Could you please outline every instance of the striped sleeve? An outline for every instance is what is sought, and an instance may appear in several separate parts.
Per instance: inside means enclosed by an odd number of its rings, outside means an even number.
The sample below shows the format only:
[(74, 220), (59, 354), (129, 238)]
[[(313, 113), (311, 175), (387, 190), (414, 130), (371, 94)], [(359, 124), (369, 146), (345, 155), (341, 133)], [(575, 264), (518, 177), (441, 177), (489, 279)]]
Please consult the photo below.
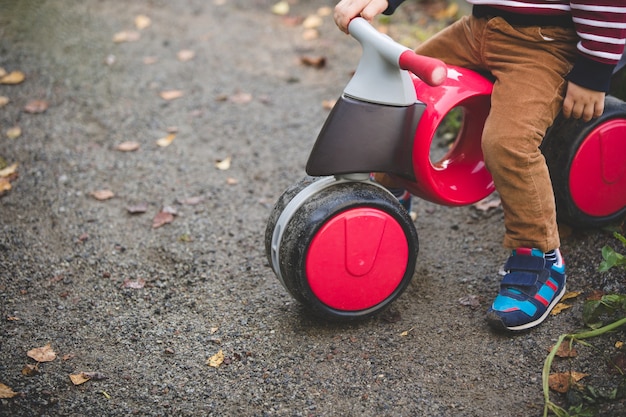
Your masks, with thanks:
[(608, 91), (611, 76), (613, 69), (622, 56), (626, 42), (626, 3), (622, 0), (570, 0), (572, 18), (580, 39), (577, 47), (580, 54), (568, 79), (573, 82), (584, 87), (599, 91)]

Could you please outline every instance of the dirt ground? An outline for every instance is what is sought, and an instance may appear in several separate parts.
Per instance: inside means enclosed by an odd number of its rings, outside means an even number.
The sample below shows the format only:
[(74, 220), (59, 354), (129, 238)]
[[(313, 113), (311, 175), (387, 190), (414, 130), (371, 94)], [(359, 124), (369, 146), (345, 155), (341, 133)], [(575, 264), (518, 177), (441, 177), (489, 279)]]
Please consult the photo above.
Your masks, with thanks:
[[(482, 212), (471, 207), (449, 208), (415, 200), (420, 249), (415, 276), (407, 291), (385, 313), (360, 322), (338, 325), (312, 319), (285, 291), (265, 261), (263, 236), (270, 209), (283, 191), (303, 176), (307, 155), (329, 111), (322, 104), (339, 96), (360, 56), (359, 44), (336, 29), (330, 16), (323, 16), (318, 38), (308, 39), (301, 23), (271, 13), (272, 0), (11, 1), (0, 0), (0, 66), (8, 71), (21, 70), (27, 78), (19, 85), (0, 85), (0, 95), (11, 100), (0, 109), (0, 156), (9, 164), (18, 163), (18, 177), (0, 201), (0, 381), (20, 395), (0, 401), (0, 415), (7, 416), (471, 416), (539, 417), (544, 407), (540, 373), (549, 348), (561, 334), (580, 329), (583, 298), (594, 290), (626, 292), (624, 272), (597, 273), (601, 246), (618, 243), (602, 230), (567, 230), (563, 244), (571, 291), (582, 291), (571, 307), (530, 332), (512, 336), (491, 332), (483, 316), (499, 285), (497, 270), (508, 254), (501, 246), (502, 210)], [(602, 355), (610, 356), (626, 337), (623, 329), (597, 341), (599, 349), (582, 349), (578, 359), (557, 362), (555, 368), (588, 373), (587, 382), (600, 387), (613, 383)], [(290, 16), (307, 17), (335, 1), (292, 1)], [(39, 365), (32, 376), (23, 373), (37, 363), (26, 352), (49, 344), (57, 358)], [(42, 114), (27, 113), (23, 108), (33, 100), (44, 100), (49, 107)], [(301, 64), (301, 56), (325, 57), (323, 69)], [(93, 372), (93, 380), (74, 386), (69, 374)], [(624, 415), (622, 403), (602, 407), (600, 415)], [(93, 196), (97, 190), (112, 190), (114, 198), (100, 201)], [(138, 30), (134, 18), (148, 15), (152, 24)], [(15, 125), (21, 127), (21, 136), (9, 140), (4, 133)], [(222, 351), (225, 360), (215, 368), (207, 360)], [(159, 93), (180, 90), (181, 98), (164, 100)], [(132, 141), (140, 147), (125, 153), (116, 147)], [(168, 147), (156, 143), (171, 134), (176, 136)], [(154, 217), (172, 221), (154, 229)], [(409, 18), (400, 11), (397, 28)], [(429, 21), (413, 13), (412, 23)]]

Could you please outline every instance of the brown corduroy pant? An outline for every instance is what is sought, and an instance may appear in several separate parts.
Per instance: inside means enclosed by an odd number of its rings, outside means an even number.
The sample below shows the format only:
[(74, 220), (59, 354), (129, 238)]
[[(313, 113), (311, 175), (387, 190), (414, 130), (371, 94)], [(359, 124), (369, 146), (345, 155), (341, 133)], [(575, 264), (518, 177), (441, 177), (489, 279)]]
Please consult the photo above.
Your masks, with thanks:
[[(571, 69), (576, 53), (577, 35), (573, 28), (562, 27), (512, 26), (500, 17), (482, 18), (467, 16), (448, 27), (418, 47), (416, 53), (438, 58), (448, 64), (489, 72), (495, 77), (490, 112), (483, 131), (482, 148), (486, 165), (491, 174), (502, 201), (505, 230), (503, 245), (507, 248), (532, 247), (545, 252), (560, 247), (553, 190), (545, 160), (539, 148), (546, 131), (560, 111), (567, 84), (565, 77)], [(384, 185), (386, 179), (379, 178)]]

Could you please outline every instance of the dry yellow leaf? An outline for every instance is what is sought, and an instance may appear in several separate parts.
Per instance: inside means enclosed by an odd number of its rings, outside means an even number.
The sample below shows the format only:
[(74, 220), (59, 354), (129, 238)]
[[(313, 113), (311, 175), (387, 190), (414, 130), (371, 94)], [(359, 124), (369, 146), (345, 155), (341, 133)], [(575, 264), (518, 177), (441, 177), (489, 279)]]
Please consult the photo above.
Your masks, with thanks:
[(624, 346), (624, 342), (620, 341), (617, 341), (615, 344), (615, 348), (620, 349), (622, 349)]
[(288, 14), (290, 10), (290, 6), (288, 2), (286, 1), (279, 1), (279, 2), (273, 5), (271, 9), (272, 13), (276, 14), (277, 15), (284, 16)]
[(6, 134), (7, 138), (11, 139), (15, 139), (21, 136), (22, 132), (20, 127), (19, 126), (15, 126), (11, 128), (9, 128), (6, 132)]
[(97, 190), (90, 193), (90, 195), (96, 199), (97, 200), (102, 201), (110, 199), (114, 197), (115, 195), (111, 190), (107, 189), (100, 189), (102, 190)]
[(185, 49), (180, 51), (177, 54), (177, 59), (182, 62), (186, 62), (192, 60), (195, 56), (195, 52), (192, 50)]
[(20, 71), (12, 71), (12, 72), (5, 75), (0, 78), (0, 84), (5, 84), (12, 85), (19, 84), (24, 81), (25, 77), (24, 73)]
[(328, 6), (323, 6), (325, 7), (321, 7), (317, 10), (317, 14), (322, 17), (330, 16), (333, 12), (333, 10), (332, 8)]
[(14, 392), (10, 387), (2, 383), (0, 383), (0, 398), (3, 399), (7, 399), (15, 397), (19, 393)]
[(27, 352), (27, 356), (39, 362), (48, 362), (53, 361), (56, 357), (56, 353), (52, 350), (50, 343), (42, 347), (32, 349)]
[(558, 303), (552, 310), (550, 314), (553, 315), (557, 315), (561, 313), (563, 311), (572, 307), (572, 305), (570, 305), (563, 303)]
[(226, 170), (230, 169), (232, 160), (232, 159), (230, 156), (220, 161), (217, 161), (215, 166), (220, 170)]
[(135, 31), (125, 30), (126, 31), (121, 31), (114, 34), (113, 38), (113, 42), (115, 43), (134, 42), (139, 40), (141, 36), (139, 32)]
[(162, 147), (166, 147), (170, 145), (172, 143), (176, 136), (176, 134), (172, 133), (170, 133), (165, 137), (158, 139), (156, 143), (157, 143), (158, 146)]
[(6, 96), (0, 96), (0, 107), (4, 107), (6, 105), (10, 102), (10, 99)]
[(117, 145), (115, 149), (124, 152), (130, 152), (138, 150), (140, 147), (140, 143), (133, 141), (126, 141)]
[(222, 350), (219, 350), (218, 352), (207, 360), (207, 365), (217, 368), (218, 367), (224, 362), (224, 354)]
[(135, 26), (138, 30), (142, 30), (150, 26), (151, 24), (151, 20), (148, 16), (142, 15), (137, 15), (134, 20)]
[(306, 29), (313, 29), (317, 28), (321, 26), (323, 22), (321, 17), (317, 15), (310, 15), (303, 21), (302, 26)]
[(0, 171), (0, 178), (5, 178), (10, 176), (16, 173), (18, 165), (19, 164), (15, 163), (1, 170)]
[(74, 385), (80, 385), (90, 380), (91, 378), (83, 372), (78, 372), (80, 373), (70, 374), (69, 377), (70, 379)]
[(561, 298), (561, 302), (566, 300), (575, 298), (582, 294), (582, 291), (571, 291), (573, 292), (568, 292)]
[(159, 93), (160, 97), (165, 100), (168, 101), (176, 99), (183, 97), (184, 93), (182, 90), (166, 90)]

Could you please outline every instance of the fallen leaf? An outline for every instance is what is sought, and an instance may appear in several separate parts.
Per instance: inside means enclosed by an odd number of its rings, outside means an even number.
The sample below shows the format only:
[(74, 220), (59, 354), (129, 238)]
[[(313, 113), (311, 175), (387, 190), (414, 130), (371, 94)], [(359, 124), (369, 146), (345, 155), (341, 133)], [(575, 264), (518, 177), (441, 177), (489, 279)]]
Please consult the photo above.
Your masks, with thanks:
[(0, 398), (3, 399), (9, 399), (14, 397), (19, 394), (15, 392), (10, 388), (10, 387), (2, 383), (0, 383)]
[(448, 7), (436, 13), (435, 13), (434, 17), (439, 20), (451, 19), (455, 17), (457, 15), (458, 11), (458, 4), (454, 2), (452, 2)]
[(181, 90), (166, 90), (161, 92), (160, 91), (159, 95), (162, 99), (168, 101), (180, 98), (184, 96), (184, 92)]
[(113, 42), (115, 43), (134, 42), (139, 40), (141, 36), (139, 32), (138, 31), (124, 30), (126, 31), (121, 31), (114, 34), (113, 38)]
[(122, 284), (122, 288), (135, 289), (141, 289), (145, 287), (146, 282), (144, 279), (138, 278), (140, 279), (134, 280), (125, 279), (123, 283)]
[[(568, 358), (575, 357), (578, 355), (576, 349), (568, 343), (562, 343), (557, 350), (556, 355), (557, 356), (561, 358)], [(553, 347), (553, 346), (549, 348), (549, 351), (552, 351)]]
[(302, 37), (303, 39), (309, 41), (319, 38), (319, 32), (316, 30), (318, 29), (307, 29), (303, 32)]
[(4, 107), (6, 105), (10, 102), (10, 99), (8, 97), (4, 96), (0, 96), (0, 107)]
[(324, 100), (322, 103), (322, 107), (327, 110), (332, 110), (336, 103), (336, 100)]
[(617, 341), (614, 346), (618, 349), (622, 349), (624, 346), (625, 345), (624, 342), (620, 341)]
[(169, 133), (166, 137), (161, 138), (156, 141), (157, 145), (161, 147), (166, 147), (170, 145), (172, 143), (176, 136), (177, 135), (173, 133)]
[(13, 72), (3, 75), (0, 79), (0, 84), (2, 84), (13, 85), (22, 83), (25, 79), (25, 74), (20, 71), (11, 71)]
[(38, 364), (26, 364), (23, 369), (22, 368), (21, 374), (28, 377), (33, 376), (39, 373), (39, 371)]
[(158, 213), (157, 213), (153, 219), (152, 226), (152, 228), (158, 228), (166, 224), (172, 223), (174, 219), (174, 215), (171, 213), (169, 213), (162, 211)]
[[(7, 316), (7, 321), (18, 321), (20, 320), (19, 317), (13, 316), (9, 316), (8, 318)], [(617, 348), (617, 345), (616, 346)]]
[(62, 360), (65, 361), (72, 359), (75, 357), (75, 354), (69, 353), (71, 354), (67, 354), (63, 355)]
[(325, 6), (321, 7), (317, 10), (317, 14), (322, 17), (326, 17), (331, 15), (333, 12), (333, 8), (328, 6)]
[(271, 9), (272, 13), (278, 15), (283, 16), (288, 14), (290, 10), (290, 6), (288, 2), (286, 1), (279, 1), (279, 2), (273, 5)]
[(74, 385), (80, 385), (90, 380), (90, 379), (84, 372), (81, 372), (77, 373), (68, 375), (70, 379)]
[(143, 60), (142, 60), (145, 65), (151, 65), (156, 63), (157, 61), (158, 63), (158, 58), (153, 56), (146, 56), (148, 57), (144, 57)]
[(317, 15), (310, 15), (303, 21), (302, 26), (306, 29), (313, 29), (317, 28), (321, 26), (323, 22), (321, 17)]
[(230, 156), (220, 161), (217, 161), (215, 165), (217, 169), (222, 170), (226, 170), (230, 169), (231, 165), (232, 159)]
[(11, 190), (12, 187), (10, 181), (6, 178), (0, 177), (0, 193)]
[(230, 97), (230, 101), (237, 104), (246, 104), (252, 101), (253, 96), (251, 94), (242, 92), (237, 92), (237, 93), (233, 95)]
[(463, 297), (462, 297), (458, 300), (460, 305), (467, 306), (468, 306), (473, 309), (480, 307), (480, 301), (478, 296), (474, 295), (468, 295)]
[(602, 299), (602, 298), (605, 294), (603, 291), (599, 290), (594, 290), (587, 296), (586, 300), (591, 301), (598, 301)]
[(301, 58), (300, 56), (300, 61), (303, 65), (312, 67), (320, 69), (321, 68), (325, 67), (326, 63), (326, 58), (323, 56), (302, 56)]
[(196, 205), (201, 203), (206, 199), (202, 196), (197, 196), (193, 197), (190, 197), (183, 199), (178, 200), (180, 204), (187, 205)]
[(207, 360), (207, 364), (208, 366), (217, 368), (218, 367), (224, 362), (224, 354), (222, 350), (219, 350), (218, 352)]
[(135, 141), (126, 141), (117, 145), (115, 149), (119, 151), (126, 152), (130, 152), (138, 150), (140, 147), (140, 143)]
[(499, 197), (496, 197), (492, 195), (474, 204), (473, 207), (481, 211), (485, 212), (493, 208), (496, 208), (501, 206), (501, 201)]
[(107, 189), (101, 189), (90, 193), (90, 195), (94, 198), (99, 201), (104, 201), (113, 198), (115, 195), (111, 190)]
[(410, 329), (405, 331), (403, 331), (400, 335), (401, 337), (405, 337), (409, 335), (408, 334), (412, 331), (413, 331), (413, 328)]
[(32, 100), (26, 104), (23, 110), (27, 113), (36, 114), (42, 113), (46, 111), (48, 108), (48, 102), (44, 100)]
[(180, 51), (177, 54), (177, 59), (182, 62), (187, 62), (191, 60), (195, 57), (195, 52), (191, 50), (185, 49)]
[(42, 347), (32, 349), (27, 352), (27, 356), (39, 362), (48, 362), (52, 361), (56, 358), (56, 354), (52, 348), (50, 344), (48, 344)]
[(582, 294), (582, 291), (573, 291), (565, 293), (561, 299), (561, 302), (566, 300), (575, 298)]
[(558, 303), (551, 311), (550, 315), (557, 315), (559, 314), (563, 311), (572, 307), (573, 306), (568, 304), (562, 303)]
[(142, 15), (137, 15), (134, 20), (135, 26), (138, 30), (142, 30), (145, 29), (151, 25), (151, 20), (148, 16)]
[(0, 178), (6, 178), (16, 173), (18, 165), (19, 164), (15, 163), (1, 170), (0, 171)]
[(11, 139), (15, 139), (21, 136), (22, 132), (20, 127), (19, 126), (15, 126), (11, 128), (9, 128), (6, 132), (6, 134), (7, 138)]
[(551, 374), (549, 376), (549, 388), (554, 391), (561, 393), (566, 393), (571, 387), (572, 383), (577, 382), (581, 379), (588, 375), (587, 374), (571, 371), (572, 372), (567, 372)]
[(127, 211), (131, 214), (139, 214), (144, 213), (146, 212), (148, 208), (148, 204), (145, 202), (143, 202), (138, 204), (130, 206), (127, 207)]

